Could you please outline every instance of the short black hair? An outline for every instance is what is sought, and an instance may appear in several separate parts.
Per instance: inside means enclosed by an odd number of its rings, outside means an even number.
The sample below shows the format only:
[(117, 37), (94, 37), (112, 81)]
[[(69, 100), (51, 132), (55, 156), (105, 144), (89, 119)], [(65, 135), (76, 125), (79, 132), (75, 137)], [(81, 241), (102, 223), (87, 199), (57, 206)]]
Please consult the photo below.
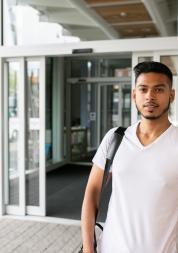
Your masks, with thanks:
[(172, 85), (173, 79), (173, 75), (170, 69), (164, 64), (159, 62), (153, 61), (146, 61), (139, 63), (135, 66), (133, 70), (134, 70), (135, 76), (135, 84), (140, 74), (144, 73), (148, 73), (152, 72), (157, 73), (161, 73), (167, 76), (171, 82), (171, 87)]

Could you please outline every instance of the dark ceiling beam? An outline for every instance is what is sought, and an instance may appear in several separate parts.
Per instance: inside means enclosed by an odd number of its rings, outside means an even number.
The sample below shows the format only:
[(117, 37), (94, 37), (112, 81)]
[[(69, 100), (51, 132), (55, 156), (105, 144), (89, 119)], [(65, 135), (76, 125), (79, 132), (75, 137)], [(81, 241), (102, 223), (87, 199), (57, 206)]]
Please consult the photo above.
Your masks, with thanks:
[(169, 16), (168, 10), (169, 9), (165, 7), (166, 2), (164, 2), (164, 5), (159, 4), (154, 0), (142, 0), (142, 1), (156, 26), (161, 36), (170, 36), (174, 34), (174, 27), (171, 25), (167, 26), (166, 21)]
[(105, 2), (101, 3), (86, 4), (90, 7), (97, 7), (95, 8), (100, 7), (116, 6), (129, 5), (133, 4), (137, 4), (141, 2), (141, 0), (129, 0), (131, 1), (127, 0), (129, 1), (124, 1), (114, 2), (110, 1), (106, 3)]

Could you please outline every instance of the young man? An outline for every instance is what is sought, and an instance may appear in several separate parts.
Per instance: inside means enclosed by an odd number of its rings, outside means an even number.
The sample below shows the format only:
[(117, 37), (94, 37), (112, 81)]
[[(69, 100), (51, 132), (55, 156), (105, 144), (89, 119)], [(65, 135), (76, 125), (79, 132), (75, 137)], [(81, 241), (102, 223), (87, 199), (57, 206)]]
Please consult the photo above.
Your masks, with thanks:
[[(171, 102), (174, 100), (174, 91), (172, 88), (172, 73), (166, 66), (158, 62), (143, 62), (134, 67), (135, 77), (135, 88), (133, 91), (133, 97), (136, 106), (141, 115), (141, 120), (127, 129), (123, 140), (114, 157), (112, 168), (112, 193), (108, 210), (107, 217), (98, 250), (99, 253), (178, 253), (178, 248), (176, 245), (178, 234), (178, 129), (171, 124), (168, 118), (168, 113)], [(82, 223), (83, 253), (94, 253), (93, 246), (93, 234), (95, 219), (95, 214), (97, 209), (106, 157), (107, 152), (110, 147), (110, 138), (115, 129), (111, 129), (105, 136), (100, 145), (96, 154), (93, 159), (93, 166), (91, 171), (86, 189), (82, 210)]]

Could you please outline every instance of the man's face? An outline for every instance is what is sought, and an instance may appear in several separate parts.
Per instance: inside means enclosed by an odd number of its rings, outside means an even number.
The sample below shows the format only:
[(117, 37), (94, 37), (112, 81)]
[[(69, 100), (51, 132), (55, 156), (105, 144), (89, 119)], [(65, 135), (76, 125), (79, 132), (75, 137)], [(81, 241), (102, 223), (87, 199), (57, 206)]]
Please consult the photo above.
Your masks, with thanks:
[(168, 112), (170, 104), (174, 99), (174, 90), (172, 90), (169, 78), (165, 75), (160, 73), (149, 72), (151, 73), (146, 73), (140, 74), (138, 78), (137, 79), (135, 88), (133, 91), (133, 98), (135, 102), (136, 106), (138, 110), (145, 119), (148, 119), (153, 120), (161, 118), (163, 116), (168, 115)]

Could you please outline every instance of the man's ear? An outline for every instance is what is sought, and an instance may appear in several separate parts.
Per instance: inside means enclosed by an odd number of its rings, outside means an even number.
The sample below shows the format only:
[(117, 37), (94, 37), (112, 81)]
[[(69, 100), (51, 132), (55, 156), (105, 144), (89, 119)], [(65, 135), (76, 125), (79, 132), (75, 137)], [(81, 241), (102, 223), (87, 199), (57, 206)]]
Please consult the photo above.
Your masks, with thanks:
[(135, 103), (136, 97), (136, 90), (134, 88), (132, 91), (132, 99)]
[(175, 98), (175, 90), (173, 89), (171, 90), (170, 99), (171, 104), (174, 100)]

